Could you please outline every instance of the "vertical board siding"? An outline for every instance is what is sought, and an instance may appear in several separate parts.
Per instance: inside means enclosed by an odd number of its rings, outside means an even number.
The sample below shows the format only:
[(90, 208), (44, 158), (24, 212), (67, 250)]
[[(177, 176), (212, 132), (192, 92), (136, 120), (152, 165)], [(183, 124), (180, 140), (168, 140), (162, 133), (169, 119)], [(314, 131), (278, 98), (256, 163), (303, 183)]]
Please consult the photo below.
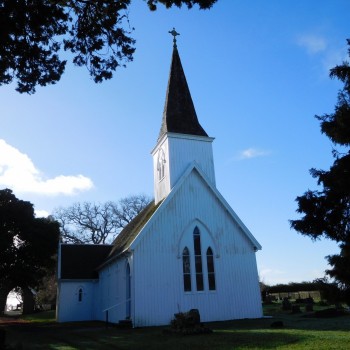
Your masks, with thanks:
[[(152, 151), (153, 159), (154, 187), (155, 201), (157, 203), (162, 199), (166, 197), (190, 164), (195, 160), (200, 168), (208, 178), (211, 184), (215, 186), (215, 179), (214, 164), (212, 146), (212, 139), (203, 137), (198, 138), (188, 135), (169, 135)], [(161, 148), (164, 152), (165, 156), (165, 169), (164, 178), (159, 181), (157, 167), (159, 154), (158, 152)]]
[[(144, 326), (168, 324), (175, 313), (193, 308), (199, 308), (202, 321), (215, 321), (242, 318), (254, 318), (262, 316), (261, 303), (256, 262), (254, 248), (242, 230), (227, 211), (199, 177), (196, 172), (192, 172), (164, 210), (146, 228), (134, 251), (136, 257), (133, 268), (136, 276), (135, 283), (134, 326)], [(187, 245), (191, 246), (193, 230), (195, 225), (199, 227), (201, 236), (204, 272), (206, 270), (205, 261), (205, 251), (209, 245), (213, 249), (214, 255), (216, 286), (216, 291), (209, 291), (207, 287), (207, 274), (204, 275), (205, 291), (185, 293), (183, 289), (182, 263), (181, 254), (183, 247)], [(192, 290), (196, 288), (192, 277)]]
[(193, 161), (195, 159), (201, 169), (206, 175), (213, 185), (215, 186), (215, 177), (212, 145), (211, 141), (205, 142), (194, 139), (188, 139), (173, 137), (169, 137), (169, 159), (171, 179), (170, 178), (171, 188), (172, 188), (186, 169)]
[(106, 312), (103, 311), (108, 309), (108, 318), (111, 323), (116, 323), (120, 320), (125, 319), (126, 313), (126, 266), (127, 260), (124, 258), (115, 261), (102, 269), (99, 273), (98, 297), (95, 309), (95, 319), (103, 321), (106, 320)]
[[(58, 322), (83, 321), (94, 320), (93, 303), (95, 296), (95, 291), (94, 289), (95, 283), (91, 281), (77, 281), (72, 280), (70, 281), (59, 282), (59, 292), (60, 300), (64, 300), (64, 303), (61, 302), (59, 305), (57, 317)], [(78, 301), (78, 290), (81, 288), (83, 292), (81, 301)]]

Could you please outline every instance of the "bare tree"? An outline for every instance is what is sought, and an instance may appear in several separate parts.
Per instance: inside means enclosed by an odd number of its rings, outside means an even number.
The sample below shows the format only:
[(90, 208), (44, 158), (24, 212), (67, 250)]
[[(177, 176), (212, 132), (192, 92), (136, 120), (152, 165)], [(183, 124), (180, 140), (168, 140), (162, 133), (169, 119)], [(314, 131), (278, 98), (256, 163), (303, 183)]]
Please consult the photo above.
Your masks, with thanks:
[(117, 202), (94, 203), (88, 202), (80, 203), (76, 203), (67, 208), (59, 208), (54, 210), (53, 217), (60, 223), (61, 235), (61, 240), (66, 243), (85, 244), (101, 244), (110, 243), (121, 230), (139, 213), (150, 203), (151, 199), (145, 195), (133, 195), (121, 199)]
[(113, 211), (116, 220), (116, 224), (119, 228), (123, 228), (144, 208), (149, 204), (151, 200), (148, 196), (142, 195), (131, 195), (131, 196), (123, 198), (117, 203), (112, 203)]

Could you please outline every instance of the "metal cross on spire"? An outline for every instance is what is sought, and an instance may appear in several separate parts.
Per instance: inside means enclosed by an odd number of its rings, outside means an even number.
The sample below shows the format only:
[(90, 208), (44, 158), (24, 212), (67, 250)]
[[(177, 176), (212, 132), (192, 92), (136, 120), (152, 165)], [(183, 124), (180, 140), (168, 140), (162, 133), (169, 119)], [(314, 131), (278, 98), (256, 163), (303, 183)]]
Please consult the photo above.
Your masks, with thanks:
[(176, 36), (180, 35), (180, 33), (176, 32), (175, 28), (173, 28), (173, 30), (168, 32), (172, 35), (173, 35), (173, 44), (174, 48), (177, 47), (176, 42)]

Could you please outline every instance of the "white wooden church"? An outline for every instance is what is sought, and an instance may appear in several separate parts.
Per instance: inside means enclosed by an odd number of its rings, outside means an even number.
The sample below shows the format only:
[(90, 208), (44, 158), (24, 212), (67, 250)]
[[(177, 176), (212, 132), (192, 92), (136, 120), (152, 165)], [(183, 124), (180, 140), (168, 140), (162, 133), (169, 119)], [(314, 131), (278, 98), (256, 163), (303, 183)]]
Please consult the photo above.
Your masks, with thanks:
[(57, 318), (59, 322), (90, 320), (107, 320), (114, 323), (127, 319), (131, 320), (134, 327), (145, 326), (168, 325), (176, 313), (198, 308), (202, 322), (263, 317), (255, 253), (261, 246), (216, 188), (212, 146), (213, 138), (209, 137), (198, 121), (179, 55), (174, 34), (174, 44), (165, 104), (159, 137), (153, 151), (154, 193), (155, 199), (119, 234), (111, 245), (83, 245), (61, 244), (59, 249)]

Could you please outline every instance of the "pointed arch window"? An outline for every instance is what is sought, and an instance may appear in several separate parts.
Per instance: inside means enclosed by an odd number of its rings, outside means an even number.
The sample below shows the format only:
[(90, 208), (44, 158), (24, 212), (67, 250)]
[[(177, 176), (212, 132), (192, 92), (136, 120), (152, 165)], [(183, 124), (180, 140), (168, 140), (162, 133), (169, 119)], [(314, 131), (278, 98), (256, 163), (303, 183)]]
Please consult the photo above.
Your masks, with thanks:
[(183, 275), (184, 287), (184, 291), (187, 292), (192, 290), (191, 285), (191, 274), (190, 257), (190, 253), (188, 248), (186, 246), (183, 250), (182, 258), (183, 262)]
[(206, 254), (207, 258), (207, 264), (208, 280), (208, 284), (209, 290), (216, 290), (215, 276), (214, 261), (213, 251), (212, 250), (210, 246), (207, 250)]
[(160, 149), (158, 155), (157, 167), (158, 175), (158, 179), (159, 181), (162, 180), (165, 175), (165, 154), (163, 149)]
[(194, 247), (195, 261), (196, 281), (196, 287), (197, 291), (204, 291), (203, 274), (202, 260), (201, 247), (201, 239), (200, 232), (197, 226), (196, 226), (193, 232)]

